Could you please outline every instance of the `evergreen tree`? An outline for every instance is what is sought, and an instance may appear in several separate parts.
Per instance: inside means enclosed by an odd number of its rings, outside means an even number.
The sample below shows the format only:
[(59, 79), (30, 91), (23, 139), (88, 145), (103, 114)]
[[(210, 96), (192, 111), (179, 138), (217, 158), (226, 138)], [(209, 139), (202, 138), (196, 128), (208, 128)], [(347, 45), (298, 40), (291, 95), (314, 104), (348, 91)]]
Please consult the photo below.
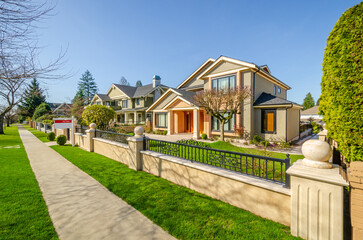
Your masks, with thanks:
[(141, 80), (138, 80), (136, 83), (136, 87), (140, 87), (144, 85), (142, 83)]
[(303, 104), (302, 104), (304, 108), (304, 110), (308, 109), (314, 106), (315, 106), (314, 100), (310, 92), (309, 92), (304, 99)]
[(32, 117), (34, 113), (36, 108), (42, 103), (44, 103), (46, 98), (44, 94), (43, 95), (43, 90), (40, 88), (39, 83), (35, 77), (28, 86), (23, 95), (23, 99), (20, 104), (19, 108), (21, 115), (21, 119), (25, 119), (27, 117)]
[(130, 84), (127, 79), (123, 76), (122, 76), (120, 80), (119, 84), (122, 85), (130, 86)]
[(73, 116), (77, 118), (79, 124), (82, 124), (82, 114), (84, 109), (85, 103), (85, 97), (81, 88), (76, 94), (73, 100), (72, 101), (72, 107), (71, 111), (72, 115)]
[(322, 96), (320, 96), (317, 101), (316, 104), (316, 106), (319, 106), (320, 105), (321, 97)]
[(87, 70), (85, 70), (87, 71), (83, 74), (78, 83), (78, 94), (81, 90), (84, 95), (85, 100), (85, 104), (88, 105), (91, 101), (93, 97), (96, 93), (98, 90), (98, 88), (94, 78), (93, 78), (91, 73)]

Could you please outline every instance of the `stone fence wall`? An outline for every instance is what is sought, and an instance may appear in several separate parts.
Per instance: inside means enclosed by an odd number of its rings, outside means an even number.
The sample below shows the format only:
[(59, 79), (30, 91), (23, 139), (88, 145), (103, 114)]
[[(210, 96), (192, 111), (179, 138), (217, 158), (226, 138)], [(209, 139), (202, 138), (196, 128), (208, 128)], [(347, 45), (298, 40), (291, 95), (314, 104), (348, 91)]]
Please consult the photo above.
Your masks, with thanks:
[[(86, 134), (74, 133), (74, 143), (83, 149), (100, 154), (122, 163), (137, 171), (143, 171), (163, 178), (178, 185), (184, 186), (211, 197), (249, 211), (262, 217), (290, 226), (292, 234), (307, 239), (343, 239), (343, 188), (349, 185), (340, 174), (341, 170), (339, 166), (328, 163), (331, 153), (331, 149), (327, 143), (317, 140), (309, 140), (304, 144), (302, 149), (305, 159), (297, 161), (287, 171), (291, 178), (291, 190), (278, 184), (224, 169), (195, 162), (155, 152), (144, 150), (143, 128), (139, 127), (135, 128), (135, 136), (128, 138), (128, 144), (121, 143), (105, 139), (95, 137), (96, 128), (95, 124), (91, 124)], [(58, 129), (56, 134), (65, 134)]]

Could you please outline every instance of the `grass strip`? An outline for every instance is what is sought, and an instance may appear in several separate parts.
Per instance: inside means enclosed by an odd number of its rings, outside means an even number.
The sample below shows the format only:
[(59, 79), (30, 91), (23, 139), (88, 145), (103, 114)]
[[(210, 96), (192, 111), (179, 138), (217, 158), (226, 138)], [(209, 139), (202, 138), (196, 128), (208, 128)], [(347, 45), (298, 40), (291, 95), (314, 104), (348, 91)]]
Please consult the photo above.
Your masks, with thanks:
[(176, 185), (164, 179), (139, 171), (133, 171), (126, 166), (120, 163), (98, 154), (69, 146), (52, 146), (52, 148), (82, 170), (97, 180), (107, 188), (178, 239), (298, 239), (290, 235), (289, 227), (283, 225), (257, 216), (249, 212), (230, 205), (221, 201), (213, 199), (209, 197), (184, 187)]
[(27, 155), (18, 132), (17, 127), (14, 126), (6, 128), (4, 135), (0, 135), (0, 200), (0, 239), (58, 239), (50, 218), (37, 181), (28, 160)]
[(31, 126), (25, 125), (22, 126), (27, 129), (29, 131), (40, 140), (43, 142), (50, 142), (47, 138), (48, 134), (38, 130), (30, 127)]

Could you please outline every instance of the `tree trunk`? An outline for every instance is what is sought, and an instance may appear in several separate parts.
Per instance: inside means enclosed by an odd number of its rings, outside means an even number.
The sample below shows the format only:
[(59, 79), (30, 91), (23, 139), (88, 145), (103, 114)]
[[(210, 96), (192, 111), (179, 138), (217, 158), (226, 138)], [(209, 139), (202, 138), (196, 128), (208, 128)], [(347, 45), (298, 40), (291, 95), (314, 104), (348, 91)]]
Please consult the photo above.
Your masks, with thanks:
[(11, 118), (7, 119), (7, 127), (10, 127), (10, 119)]
[(4, 125), (4, 115), (0, 115), (0, 134), (4, 134), (3, 123)]
[(221, 132), (220, 137), (221, 141), (225, 142), (224, 141), (224, 121), (221, 121), (220, 124), (220, 134)]

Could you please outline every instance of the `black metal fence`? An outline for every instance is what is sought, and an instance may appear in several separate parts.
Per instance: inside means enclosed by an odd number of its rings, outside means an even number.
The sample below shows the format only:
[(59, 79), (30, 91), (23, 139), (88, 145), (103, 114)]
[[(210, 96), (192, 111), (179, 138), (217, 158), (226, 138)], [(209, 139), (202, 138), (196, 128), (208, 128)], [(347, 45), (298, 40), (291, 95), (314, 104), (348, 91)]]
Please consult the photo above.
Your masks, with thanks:
[(133, 134), (131, 135), (127, 134), (123, 134), (110, 131), (104, 131), (96, 129), (95, 137), (100, 138), (106, 139), (122, 143), (127, 143), (127, 138), (133, 136)]
[(260, 178), (277, 183), (283, 184), (285, 187), (290, 188), (290, 178), (286, 171), (290, 166), (290, 161), (289, 154), (286, 155), (286, 159), (281, 159), (263, 156), (228, 151), (208, 148), (204, 147), (189, 145), (181, 143), (170, 142), (145, 138), (144, 141), (144, 149), (189, 160), (193, 162), (198, 162), (226, 169)]
[(75, 127), (75, 133), (79, 133), (86, 134), (86, 130), (90, 129), (86, 126), (78, 125), (76, 126)]

